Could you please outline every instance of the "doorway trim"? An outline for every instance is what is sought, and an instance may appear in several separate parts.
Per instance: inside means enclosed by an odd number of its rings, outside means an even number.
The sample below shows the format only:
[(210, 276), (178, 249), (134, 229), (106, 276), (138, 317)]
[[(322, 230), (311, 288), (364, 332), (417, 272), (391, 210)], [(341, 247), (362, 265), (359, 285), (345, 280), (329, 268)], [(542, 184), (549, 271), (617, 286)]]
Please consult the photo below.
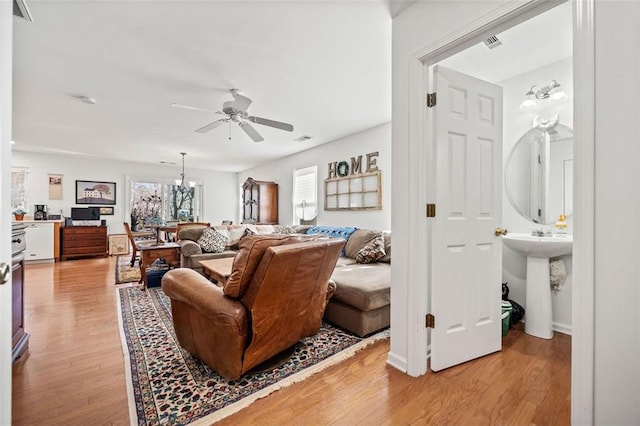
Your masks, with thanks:
[[(578, 235), (573, 248), (574, 281), (580, 283), (573, 293), (572, 384), (572, 422), (576, 424), (591, 424), (593, 420), (594, 366), (594, 251), (595, 219), (594, 215), (595, 139), (595, 78), (594, 0), (576, 0), (573, 4), (574, 133), (582, 142), (575, 147), (574, 193), (574, 233)], [(423, 214), (423, 208), (428, 198), (428, 183), (422, 166), (429, 163), (428, 151), (433, 139), (429, 130), (424, 98), (430, 87), (429, 67), (434, 64), (473, 45), (486, 38), (529, 19), (564, 2), (560, 0), (539, 1), (529, 0), (525, 2), (511, 0), (493, 11), (451, 34), (411, 54), (409, 58), (409, 121), (408, 128), (410, 160), (408, 174), (417, 178), (408, 180), (409, 199), (413, 201), (409, 207), (409, 227), (415, 231), (409, 241), (408, 264), (413, 266), (408, 272), (408, 283), (426, 283), (426, 285), (408, 285), (407, 297), (408, 335), (414, 337), (408, 340), (406, 372), (414, 377), (423, 374), (427, 371), (428, 334), (423, 321), (429, 306), (430, 276), (426, 260), (430, 255), (428, 224)]]

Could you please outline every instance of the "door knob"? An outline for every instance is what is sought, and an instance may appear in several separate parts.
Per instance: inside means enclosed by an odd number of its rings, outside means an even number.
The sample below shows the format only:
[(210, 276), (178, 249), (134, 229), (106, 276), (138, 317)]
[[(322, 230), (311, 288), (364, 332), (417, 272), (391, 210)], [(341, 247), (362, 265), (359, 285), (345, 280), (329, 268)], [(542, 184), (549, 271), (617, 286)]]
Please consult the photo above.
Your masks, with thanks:
[(497, 236), (506, 235), (508, 231), (506, 229), (497, 227), (494, 232), (496, 237)]
[(8, 263), (1, 263), (0, 266), (0, 285), (5, 284), (8, 280), (9, 274), (11, 269)]

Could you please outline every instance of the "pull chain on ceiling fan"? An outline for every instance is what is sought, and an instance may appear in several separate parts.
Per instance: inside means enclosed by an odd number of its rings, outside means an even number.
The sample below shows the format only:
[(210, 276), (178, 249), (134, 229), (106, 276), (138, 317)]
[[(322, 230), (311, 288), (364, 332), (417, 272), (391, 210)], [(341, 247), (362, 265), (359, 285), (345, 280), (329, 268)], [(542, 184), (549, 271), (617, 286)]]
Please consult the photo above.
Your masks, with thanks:
[[(255, 116), (251, 116), (247, 111), (252, 102), (251, 99), (239, 94), (239, 89), (232, 89), (231, 93), (235, 99), (223, 103), (222, 111), (216, 111), (215, 113), (228, 116), (225, 118), (221, 118), (195, 130), (197, 133), (206, 133), (216, 128), (225, 123), (229, 123), (229, 140), (231, 140), (231, 131), (230, 126), (232, 121), (237, 122), (240, 128), (255, 142), (259, 142), (264, 140), (263, 136), (249, 123), (253, 123), (271, 127), (290, 132), (294, 131), (293, 125), (286, 123)], [(171, 106), (178, 108), (203, 111), (212, 112), (204, 109), (187, 105), (172, 103)]]

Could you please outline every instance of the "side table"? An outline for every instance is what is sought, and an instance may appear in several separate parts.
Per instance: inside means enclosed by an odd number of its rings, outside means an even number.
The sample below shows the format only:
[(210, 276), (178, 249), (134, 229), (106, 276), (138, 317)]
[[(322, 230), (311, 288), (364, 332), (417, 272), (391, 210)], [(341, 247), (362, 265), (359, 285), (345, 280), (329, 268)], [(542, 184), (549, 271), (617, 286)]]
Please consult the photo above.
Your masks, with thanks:
[(143, 285), (142, 289), (146, 291), (147, 283), (146, 269), (158, 258), (164, 258), (167, 263), (172, 267), (178, 267), (180, 262), (179, 255), (179, 251), (180, 245), (176, 243), (163, 243), (165, 244), (142, 246), (138, 247), (141, 254), (140, 264), (141, 274), (141, 281)]
[(234, 257), (225, 257), (227, 258), (222, 258), (205, 260), (199, 261), (203, 269), (204, 274), (211, 280), (216, 281), (220, 287), (223, 284), (231, 274), (233, 265)]

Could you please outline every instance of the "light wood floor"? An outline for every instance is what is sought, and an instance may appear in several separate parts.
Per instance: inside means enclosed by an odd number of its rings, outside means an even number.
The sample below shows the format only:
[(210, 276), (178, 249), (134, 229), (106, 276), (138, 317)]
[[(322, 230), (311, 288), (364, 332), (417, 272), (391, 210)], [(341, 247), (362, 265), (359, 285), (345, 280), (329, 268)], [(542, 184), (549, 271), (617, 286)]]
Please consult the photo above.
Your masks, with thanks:
[[(385, 364), (389, 343), (382, 342), (360, 352), (354, 357), (311, 378), (276, 392), (221, 422), (226, 425), (252, 424), (339, 425), (367, 424), (502, 425), (570, 425), (570, 337), (557, 333), (553, 340), (538, 339), (512, 329), (503, 342), (503, 351), (438, 373), (430, 373), (419, 378), (409, 377)], [(97, 425), (129, 423), (125, 386), (123, 358), (117, 326), (114, 274), (115, 258), (70, 260), (54, 264), (26, 266), (26, 329), (31, 335), (29, 351), (13, 364), (13, 425)]]

